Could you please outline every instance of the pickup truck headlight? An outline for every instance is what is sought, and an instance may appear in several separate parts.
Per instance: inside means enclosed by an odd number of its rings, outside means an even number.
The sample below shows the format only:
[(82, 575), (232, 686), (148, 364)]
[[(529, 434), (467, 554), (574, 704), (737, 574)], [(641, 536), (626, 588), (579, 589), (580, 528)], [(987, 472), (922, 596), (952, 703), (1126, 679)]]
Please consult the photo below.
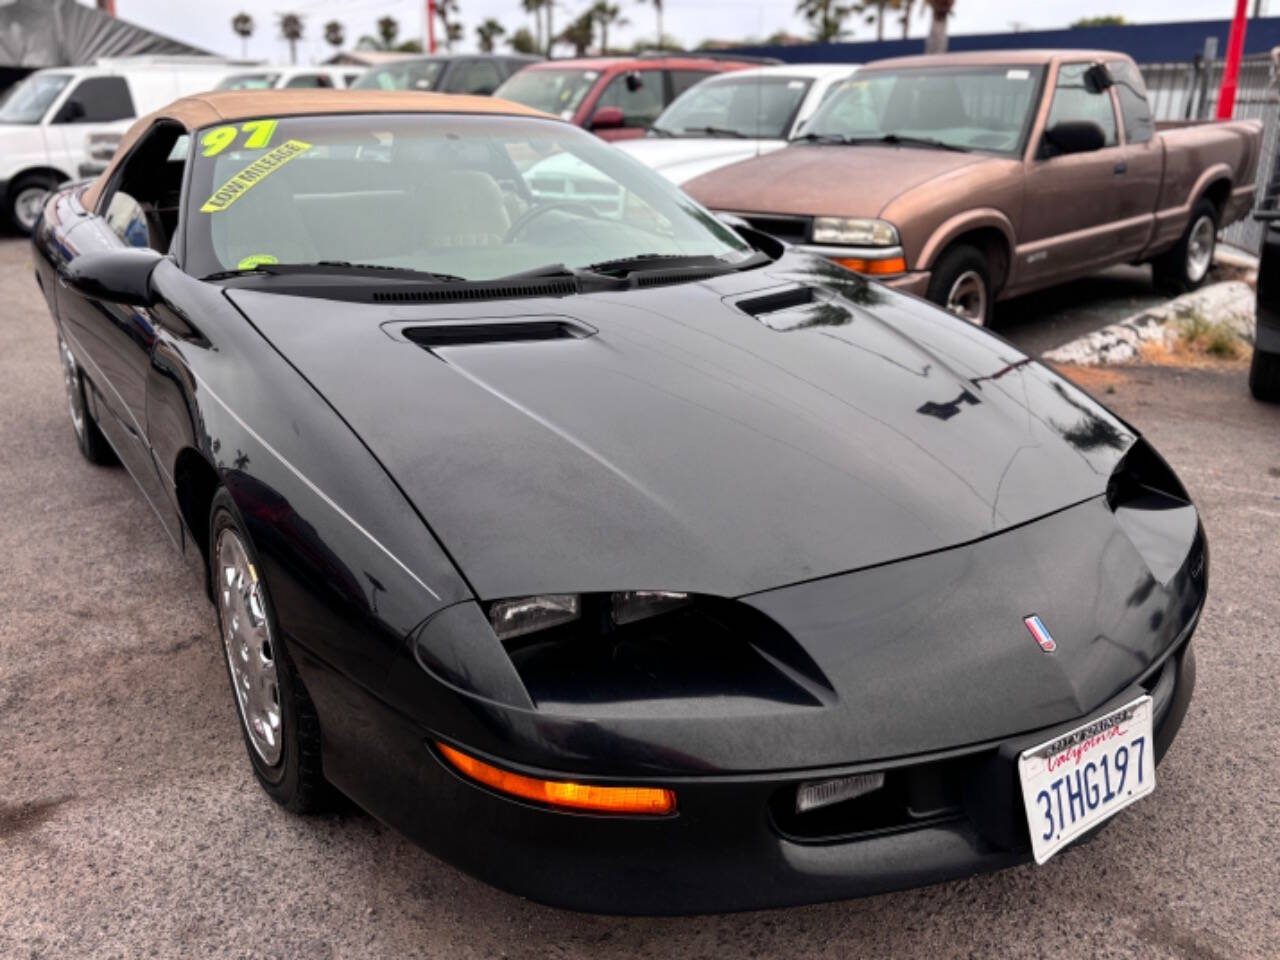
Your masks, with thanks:
[(813, 224), (813, 242), (857, 246), (897, 246), (900, 241), (898, 230), (894, 225), (882, 220), (874, 219), (856, 219), (829, 217), (815, 217)]

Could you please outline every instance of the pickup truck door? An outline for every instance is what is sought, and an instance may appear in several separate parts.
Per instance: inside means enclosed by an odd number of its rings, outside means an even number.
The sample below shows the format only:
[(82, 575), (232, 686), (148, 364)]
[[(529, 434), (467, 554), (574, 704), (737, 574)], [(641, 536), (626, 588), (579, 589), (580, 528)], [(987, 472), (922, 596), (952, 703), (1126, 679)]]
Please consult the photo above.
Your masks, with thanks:
[(1041, 130), (1027, 162), (1023, 221), (1017, 250), (1016, 287), (1035, 286), (1081, 274), (1123, 258), (1123, 247), (1132, 240), (1134, 225), (1124, 220), (1122, 197), (1127, 181), (1127, 155), (1120, 141), (1112, 91), (1092, 91), (1083, 79), (1092, 62), (1061, 63), (1049, 94), (1052, 98), (1044, 130), (1064, 121), (1091, 121), (1102, 127), (1105, 145), (1097, 151), (1051, 156)]
[(1107, 61), (1107, 68), (1114, 81), (1113, 89), (1122, 123), (1125, 172), (1119, 178), (1122, 187), (1116, 199), (1118, 217), (1134, 226), (1121, 232), (1120, 241), (1125, 259), (1135, 258), (1151, 243), (1155, 222), (1155, 212), (1164, 175), (1164, 145), (1157, 136), (1141, 74), (1133, 63), (1127, 60)]

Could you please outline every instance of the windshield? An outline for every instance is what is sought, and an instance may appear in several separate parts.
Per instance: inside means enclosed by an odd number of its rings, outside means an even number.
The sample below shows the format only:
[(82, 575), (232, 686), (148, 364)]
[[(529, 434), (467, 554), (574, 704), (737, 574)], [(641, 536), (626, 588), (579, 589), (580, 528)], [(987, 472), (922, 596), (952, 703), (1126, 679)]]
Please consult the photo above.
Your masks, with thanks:
[(804, 127), (805, 137), (859, 140), (877, 140), (887, 136), (937, 141), (948, 146), (1011, 154), (1020, 152), (1044, 68), (1037, 66), (976, 66), (956, 68), (911, 68), (865, 71), (844, 82)]
[(812, 80), (801, 78), (771, 76), (744, 77), (732, 76), (726, 79), (704, 82), (689, 89), (670, 105), (653, 124), (659, 133), (692, 136), (737, 136), (759, 139), (785, 139)]
[(587, 70), (526, 69), (511, 77), (495, 91), (494, 96), (523, 104), (568, 119), (572, 118), (577, 108), (599, 76), (599, 71)]
[(276, 73), (257, 73), (255, 74), (241, 74), (228, 77), (219, 83), (216, 89), (225, 90), (256, 89), (272, 89), (279, 80), (280, 74)]
[(444, 62), (440, 60), (405, 60), (370, 69), (351, 86), (356, 89), (408, 90), (430, 91), (434, 89), (444, 68)]
[(17, 124), (38, 124), (51, 104), (71, 80), (71, 75), (37, 73), (25, 79), (15, 86), (0, 104), (0, 123)]
[(309, 264), (338, 261), (424, 271), (480, 281), (561, 264), (574, 269), (609, 260), (646, 256), (722, 257), (728, 265), (751, 259), (754, 254), (740, 238), (665, 179), (579, 128), (546, 120), (494, 116), (390, 114), (269, 119), (211, 128), (198, 133), (186, 209), (187, 271), (195, 276), (268, 264)]

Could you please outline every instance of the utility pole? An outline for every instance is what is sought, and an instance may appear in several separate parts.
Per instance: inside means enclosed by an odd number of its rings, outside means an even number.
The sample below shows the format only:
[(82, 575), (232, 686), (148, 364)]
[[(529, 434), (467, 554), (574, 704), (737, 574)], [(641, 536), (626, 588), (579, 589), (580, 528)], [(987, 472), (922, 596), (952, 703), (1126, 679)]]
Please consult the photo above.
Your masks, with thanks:
[(1240, 62), (1242, 55), (1247, 24), (1247, 14), (1248, 0), (1237, 0), (1236, 12), (1230, 30), (1224, 70), (1217, 101), (1216, 118), (1220, 120), (1232, 119), (1238, 83)]

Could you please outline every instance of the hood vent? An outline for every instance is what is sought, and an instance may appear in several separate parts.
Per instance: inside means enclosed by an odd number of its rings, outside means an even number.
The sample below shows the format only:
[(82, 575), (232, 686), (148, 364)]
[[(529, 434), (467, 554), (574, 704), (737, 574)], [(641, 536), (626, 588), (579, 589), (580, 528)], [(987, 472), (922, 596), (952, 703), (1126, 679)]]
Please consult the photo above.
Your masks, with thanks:
[(439, 322), (426, 325), (403, 328), (400, 332), (403, 337), (427, 349), (483, 344), (530, 342), (553, 340), (580, 339), (592, 335), (593, 330), (562, 319), (526, 320), (513, 321)]
[(769, 314), (804, 306), (813, 303), (816, 297), (814, 289), (798, 285), (793, 287), (743, 299), (736, 301), (736, 307), (751, 316), (757, 318)]
[(576, 278), (557, 278), (531, 279), (519, 282), (501, 281), (458, 284), (444, 283), (398, 289), (373, 291), (372, 298), (374, 302), (387, 303), (431, 303), (464, 302), (525, 298), (570, 296), (579, 292)]

